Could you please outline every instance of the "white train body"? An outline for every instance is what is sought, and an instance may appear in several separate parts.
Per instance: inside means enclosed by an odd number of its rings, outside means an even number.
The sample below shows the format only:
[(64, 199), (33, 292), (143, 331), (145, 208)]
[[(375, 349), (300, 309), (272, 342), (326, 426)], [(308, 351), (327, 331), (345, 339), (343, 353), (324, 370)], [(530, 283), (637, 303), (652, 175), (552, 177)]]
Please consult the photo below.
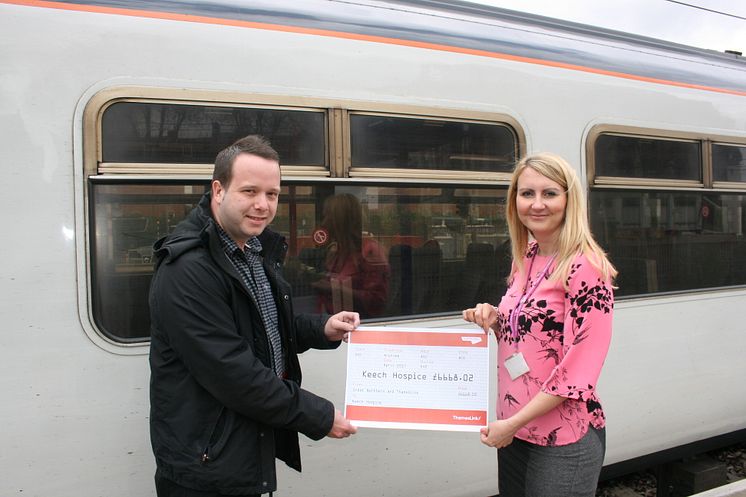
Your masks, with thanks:
[[(2, 130), (4, 189), (0, 352), (3, 385), (0, 494), (30, 496), (152, 496), (154, 465), (148, 434), (148, 341), (121, 341), (101, 332), (92, 315), (91, 239), (97, 236), (91, 220), (88, 154), (98, 155), (96, 113), (109, 98), (252, 103), (393, 112), (429, 109), (434, 115), (507, 116), (518, 132), (521, 151), (551, 151), (566, 157), (591, 185), (587, 142), (599, 128), (659, 130), (675, 135), (712, 137), (741, 146), (746, 142), (746, 64), (743, 60), (576, 26), (558, 32), (550, 21), (492, 10), (478, 13), (465, 4), (379, 2), (366, 0), (245, 3), (197, 3), (199, 12), (163, 14), (170, 2), (76, 2), (0, 1), (0, 126)], [(607, 466), (746, 429), (746, 328), (740, 312), (746, 305), (746, 282), (729, 286), (619, 298), (615, 308), (614, 337), (599, 389), (607, 415)], [(349, 441), (302, 441), (303, 474), (281, 468), (277, 496), (376, 495), (485, 496), (497, 493), (495, 454), (472, 433), (364, 429)], [(309, 352), (302, 359), (305, 388), (344, 404), (345, 347), (335, 352)], [(474, 39), (494, 37), (505, 47), (519, 46), (521, 55), (490, 48), (459, 48), (461, 34), (472, 29)], [(412, 315), (406, 326), (462, 326), (457, 312), (428, 318)], [(550, 45), (570, 59), (550, 63), (543, 55)], [(353, 33), (354, 20), (364, 20), (372, 26)], [(597, 69), (596, 57), (619, 66)], [(628, 68), (652, 68), (648, 75), (629, 72)], [(366, 179), (349, 175), (352, 187)]]

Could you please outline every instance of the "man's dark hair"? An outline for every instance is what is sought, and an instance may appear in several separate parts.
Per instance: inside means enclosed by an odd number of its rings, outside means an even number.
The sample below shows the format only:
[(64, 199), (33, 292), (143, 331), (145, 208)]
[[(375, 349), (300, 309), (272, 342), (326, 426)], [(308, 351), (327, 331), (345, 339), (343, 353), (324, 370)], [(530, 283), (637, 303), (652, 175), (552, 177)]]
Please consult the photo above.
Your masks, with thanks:
[(267, 139), (259, 135), (249, 135), (238, 140), (218, 153), (215, 160), (215, 165), (212, 179), (219, 181), (224, 188), (228, 187), (232, 179), (232, 166), (237, 156), (244, 153), (258, 156), (265, 159), (275, 161), (279, 163), (279, 155), (272, 147)]

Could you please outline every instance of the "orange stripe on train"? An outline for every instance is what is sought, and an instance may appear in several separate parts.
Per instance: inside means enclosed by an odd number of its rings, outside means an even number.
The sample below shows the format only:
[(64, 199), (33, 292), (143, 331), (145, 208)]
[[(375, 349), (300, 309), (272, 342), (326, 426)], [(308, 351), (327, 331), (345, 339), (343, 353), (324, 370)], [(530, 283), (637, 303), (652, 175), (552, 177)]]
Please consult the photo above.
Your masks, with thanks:
[(573, 64), (533, 58), (475, 49), (410, 40), (319, 29), (211, 17), (155, 11), (65, 3), (50, 1), (28, 0), (0, 0), (0, 3), (76, 11), (189, 22), (259, 29), (347, 39), (449, 52), (475, 56), (499, 59), (571, 70), (631, 80), (664, 85), (743, 96), (746, 96), (746, 91), (736, 90), (655, 78)]

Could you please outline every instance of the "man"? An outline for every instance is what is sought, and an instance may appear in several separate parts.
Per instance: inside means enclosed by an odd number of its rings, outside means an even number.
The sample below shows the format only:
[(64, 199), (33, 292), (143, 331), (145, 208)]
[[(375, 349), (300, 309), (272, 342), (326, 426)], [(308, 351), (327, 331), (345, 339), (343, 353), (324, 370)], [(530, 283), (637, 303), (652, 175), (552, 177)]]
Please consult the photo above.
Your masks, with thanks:
[(293, 314), (289, 285), (279, 273), (287, 248), (283, 238), (267, 228), (276, 214), (280, 189), (279, 156), (261, 136), (247, 136), (220, 152), (217, 157), (210, 190), (171, 235), (155, 243), (156, 270), (150, 289), (151, 327), (151, 439), (157, 466), (155, 479), (158, 496), (211, 497), (226, 495), (256, 496), (276, 490), (275, 456), (300, 472), (299, 432), (317, 441), (325, 436), (341, 439), (357, 432), (329, 401), (300, 388), (301, 374), (297, 353), (313, 348), (335, 349), (343, 338), (359, 324), (359, 314), (344, 311), (328, 318)]

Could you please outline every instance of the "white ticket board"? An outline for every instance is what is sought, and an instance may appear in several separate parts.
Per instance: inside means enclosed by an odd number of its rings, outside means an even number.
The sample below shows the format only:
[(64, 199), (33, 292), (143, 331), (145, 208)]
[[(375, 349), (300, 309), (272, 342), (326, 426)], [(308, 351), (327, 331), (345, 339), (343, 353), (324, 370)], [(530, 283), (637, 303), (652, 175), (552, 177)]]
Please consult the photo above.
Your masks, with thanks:
[(348, 347), (345, 415), (354, 425), (364, 427), (444, 430), (457, 431), (477, 431), (488, 423), (489, 375), (489, 356), (488, 337), (480, 330), (447, 330), (361, 327), (350, 335)]

